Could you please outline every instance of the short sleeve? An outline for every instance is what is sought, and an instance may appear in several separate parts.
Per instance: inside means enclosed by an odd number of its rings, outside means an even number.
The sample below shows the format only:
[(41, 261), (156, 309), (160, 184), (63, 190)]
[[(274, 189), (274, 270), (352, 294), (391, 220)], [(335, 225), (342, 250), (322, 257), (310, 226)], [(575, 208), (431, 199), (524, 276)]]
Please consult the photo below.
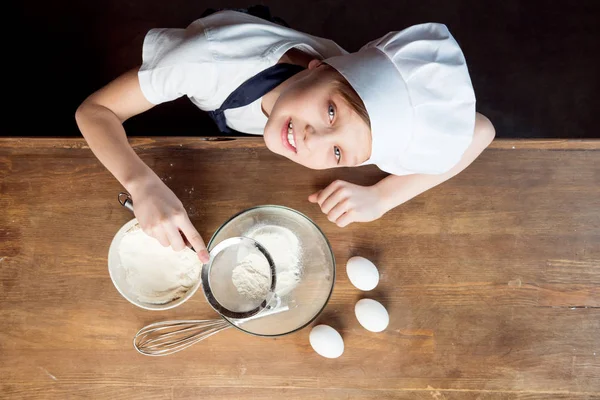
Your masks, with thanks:
[(138, 74), (141, 90), (148, 101), (155, 104), (171, 101), (183, 96), (197, 99), (198, 102), (207, 101), (214, 95), (215, 87), (216, 66), (212, 59), (208, 41), (205, 36), (203, 27), (199, 19), (185, 29), (153, 29), (149, 31), (144, 40), (142, 55), (143, 62)]

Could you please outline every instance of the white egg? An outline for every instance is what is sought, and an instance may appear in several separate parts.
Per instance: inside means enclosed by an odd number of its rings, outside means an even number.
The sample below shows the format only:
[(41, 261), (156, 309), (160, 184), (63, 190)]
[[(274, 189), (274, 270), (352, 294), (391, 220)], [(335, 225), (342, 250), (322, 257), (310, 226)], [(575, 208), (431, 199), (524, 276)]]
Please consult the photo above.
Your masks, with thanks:
[(383, 304), (371, 299), (360, 299), (355, 306), (355, 314), (360, 324), (366, 329), (373, 332), (381, 332), (389, 325), (389, 315)]
[(338, 358), (344, 351), (344, 343), (340, 334), (333, 328), (327, 325), (317, 325), (310, 331), (309, 340), (312, 347), (319, 355), (328, 358)]
[(370, 261), (364, 257), (354, 256), (349, 259), (347, 263), (347, 273), (351, 283), (360, 290), (367, 291), (374, 289), (377, 285), (379, 281), (379, 273), (377, 267)]

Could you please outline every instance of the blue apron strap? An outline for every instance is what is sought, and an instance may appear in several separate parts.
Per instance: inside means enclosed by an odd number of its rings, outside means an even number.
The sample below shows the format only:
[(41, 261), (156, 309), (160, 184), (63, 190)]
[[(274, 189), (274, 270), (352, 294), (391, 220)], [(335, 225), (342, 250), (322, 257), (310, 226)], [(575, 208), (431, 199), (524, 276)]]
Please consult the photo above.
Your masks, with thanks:
[(246, 81), (230, 94), (223, 103), (220, 108), (207, 113), (215, 122), (222, 133), (229, 133), (233, 132), (226, 124), (226, 119), (224, 115), (224, 110), (242, 107), (250, 104), (260, 98), (273, 89), (292, 76), (304, 70), (302, 66), (282, 63), (273, 66), (264, 70)]

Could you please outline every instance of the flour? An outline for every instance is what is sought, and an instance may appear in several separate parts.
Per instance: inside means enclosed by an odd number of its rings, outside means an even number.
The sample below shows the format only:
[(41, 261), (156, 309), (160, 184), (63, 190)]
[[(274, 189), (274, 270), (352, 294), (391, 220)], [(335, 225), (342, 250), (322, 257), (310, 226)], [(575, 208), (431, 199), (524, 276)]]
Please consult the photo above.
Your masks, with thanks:
[[(302, 276), (301, 253), (301, 245), (295, 234), (290, 229), (272, 225), (262, 225), (251, 229), (243, 235), (260, 243), (270, 253), (276, 268), (276, 294), (281, 297), (291, 292), (300, 281)], [(270, 287), (270, 266), (264, 257), (253, 255), (249, 255), (238, 264), (233, 271), (232, 280), (234, 285), (240, 294), (252, 300), (265, 299)]]
[(137, 299), (141, 302), (152, 304), (165, 304), (182, 297), (186, 292), (198, 282), (202, 265), (197, 256), (192, 250), (187, 248), (179, 252), (174, 251), (169, 247), (164, 247), (155, 239), (147, 235), (139, 228), (126, 234), (119, 244), (119, 254), (121, 265), (126, 274), (126, 279)]
[(270, 266), (267, 260), (259, 254), (249, 254), (232, 270), (232, 281), (239, 294), (253, 301), (264, 300), (268, 293), (271, 285), (270, 270)]

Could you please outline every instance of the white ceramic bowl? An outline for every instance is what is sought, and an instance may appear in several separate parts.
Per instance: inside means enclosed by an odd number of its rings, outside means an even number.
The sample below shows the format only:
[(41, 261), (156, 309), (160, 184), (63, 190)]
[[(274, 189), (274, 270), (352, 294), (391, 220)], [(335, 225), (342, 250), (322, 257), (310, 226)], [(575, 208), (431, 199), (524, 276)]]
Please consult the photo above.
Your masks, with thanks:
[(142, 302), (137, 299), (126, 279), (125, 272), (121, 265), (119, 254), (119, 245), (124, 235), (133, 229), (138, 229), (137, 219), (135, 217), (121, 227), (114, 237), (110, 246), (108, 256), (108, 268), (111, 279), (118, 292), (127, 300), (131, 303), (139, 307), (149, 310), (165, 310), (174, 308), (182, 304), (194, 295), (194, 294), (201, 285), (200, 275), (195, 285), (188, 290), (185, 295), (180, 298), (165, 304), (154, 304)]

